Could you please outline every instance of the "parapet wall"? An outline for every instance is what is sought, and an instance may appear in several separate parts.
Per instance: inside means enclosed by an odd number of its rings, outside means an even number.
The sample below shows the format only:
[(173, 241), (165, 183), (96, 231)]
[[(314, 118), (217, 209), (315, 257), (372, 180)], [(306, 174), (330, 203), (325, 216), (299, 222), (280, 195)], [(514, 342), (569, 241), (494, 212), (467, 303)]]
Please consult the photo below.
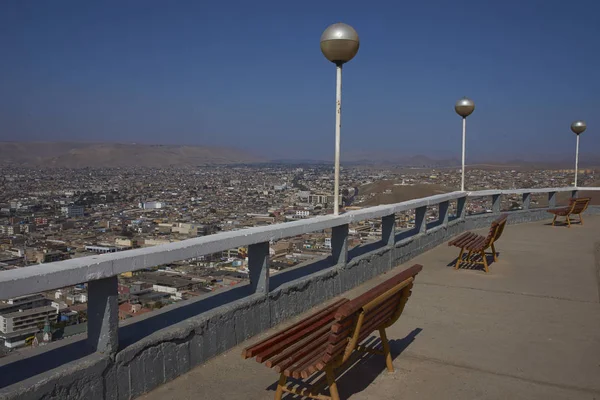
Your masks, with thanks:
[[(466, 230), (488, 227), (497, 214), (483, 214), (449, 221), (421, 232), (397, 232), (393, 244), (373, 243), (348, 251), (348, 261), (334, 265), (332, 257), (295, 268), (288, 274), (297, 274), (297, 278), (283, 282), (271, 276), (272, 289), (267, 293), (255, 293), (246, 285), (164, 308), (158, 312), (121, 325), (119, 351), (112, 355), (107, 355), (88, 349), (85, 338), (66, 340), (33, 350), (28, 358), (3, 365), (0, 358), (0, 380), (5, 386), (0, 392), (0, 399), (44, 399), (49, 400), (132, 399), (167, 382), (261, 332), (349, 290), (443, 243)], [(509, 212), (509, 224), (547, 220), (549, 215), (544, 208)], [(600, 214), (600, 208), (591, 207), (587, 213)], [(23, 379), (29, 370), (31, 377)], [(36, 370), (45, 371), (33, 375)]]

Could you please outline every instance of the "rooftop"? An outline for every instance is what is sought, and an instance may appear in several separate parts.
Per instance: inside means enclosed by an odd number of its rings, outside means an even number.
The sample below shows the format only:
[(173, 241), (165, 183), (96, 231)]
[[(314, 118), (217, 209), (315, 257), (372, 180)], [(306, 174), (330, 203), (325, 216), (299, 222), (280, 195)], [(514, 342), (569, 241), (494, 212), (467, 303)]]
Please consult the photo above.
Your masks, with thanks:
[[(509, 226), (496, 246), (500, 254), (498, 262), (490, 264), (491, 274), (469, 269), (454, 270), (453, 265), (458, 251), (443, 244), (343, 294), (352, 299), (393, 274), (418, 262), (425, 267), (416, 280), (412, 295), (402, 316), (388, 331), (394, 357), (395, 374), (387, 374), (382, 356), (365, 356), (338, 380), (341, 398), (360, 399), (429, 399), (450, 398), (473, 399), (556, 399), (595, 398), (600, 396), (600, 365), (597, 358), (600, 353), (600, 259), (599, 235), (600, 216), (588, 216), (584, 225), (570, 228), (548, 226), (548, 220)], [(146, 400), (216, 398), (273, 399), (278, 374), (253, 360), (242, 360), (240, 355), (243, 348), (299, 319), (302, 315), (244, 342), (176, 379), (141, 397)]]

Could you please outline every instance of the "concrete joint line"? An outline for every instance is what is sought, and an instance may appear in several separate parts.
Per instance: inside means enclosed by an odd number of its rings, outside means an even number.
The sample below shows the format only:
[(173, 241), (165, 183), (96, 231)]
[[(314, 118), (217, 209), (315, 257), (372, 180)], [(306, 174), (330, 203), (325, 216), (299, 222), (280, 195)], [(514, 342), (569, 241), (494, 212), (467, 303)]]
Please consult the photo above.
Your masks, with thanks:
[(425, 285), (442, 287), (452, 289), (461, 289), (481, 291), (491, 293), (496, 293), (512, 295), (519, 296), (531, 297), (564, 301), (580, 303), (596, 304), (596, 302), (583, 300), (572, 299), (558, 296), (540, 295), (528, 293), (507, 291), (501, 290), (485, 289), (473, 287), (463, 286), (458, 286), (441, 284), (425, 282), (415, 281), (414, 285)]

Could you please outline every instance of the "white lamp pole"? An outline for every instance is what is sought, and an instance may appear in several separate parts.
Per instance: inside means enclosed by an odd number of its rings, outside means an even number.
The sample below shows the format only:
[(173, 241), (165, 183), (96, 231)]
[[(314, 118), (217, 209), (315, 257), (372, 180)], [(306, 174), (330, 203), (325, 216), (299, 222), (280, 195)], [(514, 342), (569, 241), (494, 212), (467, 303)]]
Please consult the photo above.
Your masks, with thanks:
[(579, 144), (580, 134), (586, 130), (586, 123), (580, 120), (572, 123), (571, 126), (571, 130), (575, 133), (577, 137), (576, 143), (576, 147), (575, 170), (575, 176), (574, 187), (577, 188), (578, 186), (578, 166), (579, 148)]
[(336, 114), (335, 137), (335, 172), (334, 195), (334, 215), (339, 215), (339, 180), (340, 158), (341, 126), (341, 99), (342, 77), (342, 65), (350, 60), (357, 54), (359, 47), (359, 38), (357, 33), (351, 26), (341, 23), (336, 23), (328, 27), (323, 33), (320, 40), (320, 45), (323, 55), (330, 61), (336, 64)]
[(466, 118), (474, 111), (475, 107), (474, 102), (466, 97), (461, 98), (455, 105), (455, 110), (458, 115), (462, 117), (463, 121), (462, 128), (462, 163), (461, 186), (461, 191), (465, 191), (465, 164), (466, 142)]

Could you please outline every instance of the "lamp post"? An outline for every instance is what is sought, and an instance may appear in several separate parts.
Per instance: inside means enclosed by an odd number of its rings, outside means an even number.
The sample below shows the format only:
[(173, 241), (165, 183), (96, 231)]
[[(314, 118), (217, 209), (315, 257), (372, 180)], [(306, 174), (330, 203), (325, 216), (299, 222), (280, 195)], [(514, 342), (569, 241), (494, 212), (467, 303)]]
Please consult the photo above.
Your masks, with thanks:
[(580, 134), (585, 131), (587, 126), (585, 122), (581, 120), (571, 123), (571, 130), (575, 133), (577, 137), (576, 143), (576, 147), (575, 170), (575, 178), (574, 187), (577, 187), (578, 183), (578, 162), (579, 148), (579, 144)]
[(461, 191), (465, 191), (465, 170), (466, 132), (466, 118), (474, 111), (475, 107), (474, 103), (470, 98), (464, 97), (456, 102), (455, 106), (455, 110), (458, 115), (462, 117), (463, 121), (462, 127), (462, 168), (461, 187)]
[(340, 153), (341, 113), (341, 97), (342, 65), (352, 59), (357, 54), (359, 47), (359, 38), (357, 32), (349, 25), (342, 23), (338, 23), (328, 26), (320, 38), (320, 47), (323, 54), (328, 60), (336, 64), (336, 70), (337, 74), (336, 83), (336, 114), (335, 137), (335, 173), (334, 196), (334, 215), (339, 215), (339, 175)]

